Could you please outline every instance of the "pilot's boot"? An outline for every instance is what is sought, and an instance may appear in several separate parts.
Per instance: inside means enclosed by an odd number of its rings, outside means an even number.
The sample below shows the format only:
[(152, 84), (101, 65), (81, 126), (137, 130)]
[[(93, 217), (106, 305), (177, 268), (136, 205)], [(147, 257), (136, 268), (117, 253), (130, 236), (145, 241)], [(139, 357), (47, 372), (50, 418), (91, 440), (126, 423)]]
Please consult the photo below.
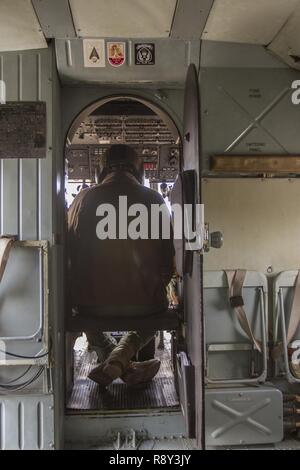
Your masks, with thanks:
[[(128, 366), (124, 373), (122, 374), (121, 378), (125, 383), (127, 385), (131, 387), (138, 387), (146, 386), (154, 377), (157, 373), (160, 367), (160, 361), (156, 359), (146, 361), (142, 362), (135, 362), (131, 361)], [(105, 370), (108, 364), (104, 363), (99, 366), (93, 369), (90, 373), (88, 377), (95, 382), (104, 387), (108, 386), (114, 379)]]
[(129, 386), (132, 387), (140, 386), (144, 386), (151, 381), (158, 372), (160, 367), (160, 361), (156, 359), (146, 361), (142, 362), (131, 362), (129, 366), (125, 372), (121, 377), (124, 382)]
[(138, 349), (136, 345), (129, 340), (128, 336), (124, 336), (120, 341), (114, 349), (109, 355), (105, 362), (91, 371), (91, 372), (88, 376), (90, 379), (96, 382), (100, 385), (105, 386), (109, 385), (113, 380), (122, 376), (129, 367), (131, 358), (136, 354)]

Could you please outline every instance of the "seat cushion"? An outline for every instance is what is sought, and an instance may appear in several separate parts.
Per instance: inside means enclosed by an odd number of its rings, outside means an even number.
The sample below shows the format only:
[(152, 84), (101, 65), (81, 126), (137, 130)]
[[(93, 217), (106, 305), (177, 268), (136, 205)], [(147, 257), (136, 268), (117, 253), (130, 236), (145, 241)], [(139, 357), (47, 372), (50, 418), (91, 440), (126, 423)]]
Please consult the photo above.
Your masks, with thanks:
[(172, 330), (177, 329), (179, 322), (179, 311), (176, 309), (168, 309), (162, 312), (145, 316), (121, 316), (96, 316), (88, 313), (86, 314), (81, 311), (81, 313), (74, 314), (67, 317), (66, 327), (67, 331), (85, 331), (93, 329), (101, 331), (125, 331), (134, 330), (132, 331), (141, 330)]

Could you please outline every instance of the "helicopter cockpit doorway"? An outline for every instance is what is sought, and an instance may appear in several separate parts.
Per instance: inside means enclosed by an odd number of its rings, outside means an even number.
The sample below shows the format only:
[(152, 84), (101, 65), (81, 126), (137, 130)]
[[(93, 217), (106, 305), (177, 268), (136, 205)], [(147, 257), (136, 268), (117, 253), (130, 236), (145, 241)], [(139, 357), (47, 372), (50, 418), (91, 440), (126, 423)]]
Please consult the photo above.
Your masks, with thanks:
[[(105, 99), (88, 107), (76, 118), (69, 130), (65, 150), (65, 206), (69, 208), (77, 194), (83, 189), (97, 184), (101, 163), (106, 151), (111, 145), (124, 144), (132, 146), (143, 161), (144, 169), (144, 185), (161, 193), (170, 211), (170, 193), (180, 169), (182, 151), (180, 134), (172, 119), (163, 111), (156, 106), (143, 100), (127, 96), (119, 96)], [(73, 334), (67, 334), (67, 410), (74, 412), (106, 412), (120, 410), (128, 410), (179, 409), (179, 400), (174, 381), (174, 361), (172, 361), (172, 336), (170, 332), (159, 330), (154, 338), (138, 355), (137, 360), (145, 360), (156, 357), (161, 361), (161, 369), (150, 386), (137, 392), (128, 389), (124, 383), (119, 379), (112, 384), (104, 395), (88, 377), (89, 372), (97, 365), (97, 355), (89, 346), (83, 330)], [(116, 324), (116, 331), (109, 332), (117, 341), (126, 332)]]

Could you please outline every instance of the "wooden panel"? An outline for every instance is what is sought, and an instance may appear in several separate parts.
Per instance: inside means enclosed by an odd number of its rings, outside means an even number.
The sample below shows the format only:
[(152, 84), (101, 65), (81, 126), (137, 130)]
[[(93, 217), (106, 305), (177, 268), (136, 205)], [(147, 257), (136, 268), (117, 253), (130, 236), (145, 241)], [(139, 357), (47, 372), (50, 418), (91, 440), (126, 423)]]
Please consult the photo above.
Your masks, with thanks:
[(215, 172), (228, 173), (235, 173), (258, 174), (262, 173), (281, 174), (300, 173), (300, 156), (238, 156), (221, 155), (211, 157), (211, 170)]

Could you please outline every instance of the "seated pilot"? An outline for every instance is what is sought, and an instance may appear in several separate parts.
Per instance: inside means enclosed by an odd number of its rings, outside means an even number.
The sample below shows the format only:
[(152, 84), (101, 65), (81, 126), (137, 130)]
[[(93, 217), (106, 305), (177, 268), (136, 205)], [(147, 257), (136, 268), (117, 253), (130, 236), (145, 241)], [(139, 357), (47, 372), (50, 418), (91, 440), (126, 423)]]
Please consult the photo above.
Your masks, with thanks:
[[(159, 227), (153, 227), (151, 212), (153, 205), (162, 207), (164, 218), (167, 211), (163, 198), (159, 193), (143, 186), (143, 161), (130, 146), (123, 145), (114, 145), (106, 153), (100, 179), (100, 184), (83, 190), (78, 194), (70, 208), (68, 218), (70, 300), (72, 308), (78, 309), (79, 313), (100, 316), (106, 315), (123, 316), (159, 315), (168, 308), (167, 287), (174, 273), (174, 257), (173, 238), (169, 214), (168, 213), (169, 236), (163, 236), (162, 222), (159, 218)], [(148, 382), (157, 374), (161, 362), (155, 359), (138, 363), (131, 360), (153, 337), (156, 330), (128, 332), (117, 345), (109, 335), (95, 331), (86, 331), (90, 349), (96, 350), (100, 364), (89, 374), (89, 378), (103, 386), (107, 386), (119, 376), (129, 386)], [(132, 210), (138, 208), (137, 204), (146, 208), (147, 218), (142, 228), (132, 218)], [(143, 235), (139, 236), (130, 236), (129, 227), (132, 222)], [(102, 325), (99, 317), (99, 331)], [(152, 236), (152, 227), (156, 235)]]

